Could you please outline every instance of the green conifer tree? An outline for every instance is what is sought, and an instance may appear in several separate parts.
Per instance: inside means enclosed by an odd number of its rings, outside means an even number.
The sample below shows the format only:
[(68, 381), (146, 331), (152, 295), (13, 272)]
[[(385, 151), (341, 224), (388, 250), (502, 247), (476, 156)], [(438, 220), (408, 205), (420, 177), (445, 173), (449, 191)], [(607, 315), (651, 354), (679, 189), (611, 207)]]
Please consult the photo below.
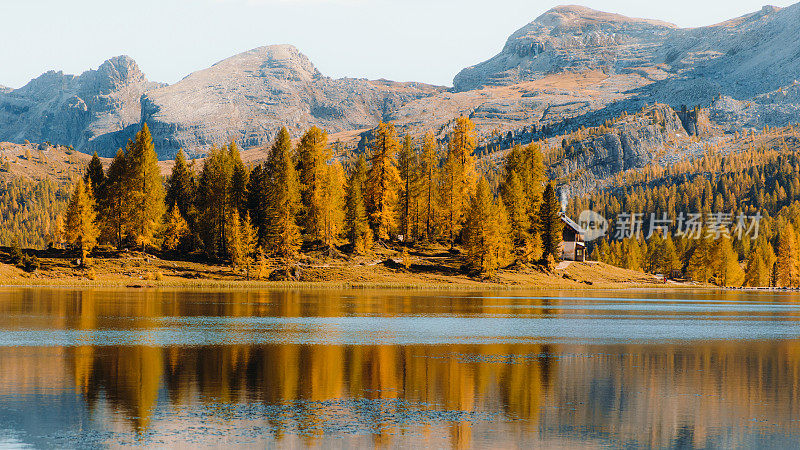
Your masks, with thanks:
[(101, 234), (104, 241), (113, 243), (118, 249), (122, 248), (124, 240), (132, 226), (127, 219), (132, 213), (132, 204), (128, 187), (128, 161), (124, 151), (120, 148), (108, 168), (105, 184), (105, 193), (101, 207), (100, 222)]
[(538, 220), (541, 224), (541, 231), (543, 246), (543, 259), (551, 255), (556, 262), (560, 259), (559, 248), (562, 241), (563, 225), (560, 217), (561, 209), (561, 205), (556, 195), (554, 185), (551, 183), (546, 186), (544, 191)]
[(102, 204), (104, 199), (105, 179), (105, 173), (101, 162), (96, 152), (95, 151), (84, 175), (84, 182), (87, 186), (91, 185), (93, 189), (93, 197), (98, 205)]

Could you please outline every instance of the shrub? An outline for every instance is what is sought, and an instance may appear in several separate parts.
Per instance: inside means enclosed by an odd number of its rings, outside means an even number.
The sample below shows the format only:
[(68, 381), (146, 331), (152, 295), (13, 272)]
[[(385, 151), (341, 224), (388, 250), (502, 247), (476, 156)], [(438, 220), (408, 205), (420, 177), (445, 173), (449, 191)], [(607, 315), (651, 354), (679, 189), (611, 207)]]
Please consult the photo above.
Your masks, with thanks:
[(40, 266), (40, 262), (38, 258), (34, 255), (24, 255), (21, 262), (20, 267), (26, 272), (31, 273), (36, 271)]
[(11, 262), (16, 265), (21, 265), (23, 258), (23, 254), (20, 248), (19, 243), (17, 239), (15, 239), (10, 249)]

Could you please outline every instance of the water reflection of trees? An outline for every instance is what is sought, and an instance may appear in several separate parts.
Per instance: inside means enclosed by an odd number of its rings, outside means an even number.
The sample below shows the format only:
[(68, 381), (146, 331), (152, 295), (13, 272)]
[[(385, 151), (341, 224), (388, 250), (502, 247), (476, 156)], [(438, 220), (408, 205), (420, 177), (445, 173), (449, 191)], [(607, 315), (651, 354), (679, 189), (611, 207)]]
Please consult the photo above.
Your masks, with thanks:
[[(172, 407), (217, 403), (259, 402), (265, 404), (296, 404), (298, 400), (316, 402), (346, 398), (397, 399), (444, 410), (501, 412), (504, 418), (516, 419), (520, 430), (544, 440), (568, 435), (585, 441), (601, 434), (647, 446), (668, 447), (679, 439), (689, 439), (692, 445), (706, 446), (722, 428), (742, 429), (753, 424), (752, 418), (794, 429), (800, 414), (800, 342), (772, 342), (601, 346), (514, 344), (468, 345), (360, 345), (356, 346), (279, 344), (190, 347), (124, 346), (74, 346), (65, 350), (35, 349), (43, 358), (23, 357), (18, 349), (0, 349), (0, 385), (16, 385), (40, 371), (67, 376), (62, 381), (75, 387), (92, 406), (102, 396), (129, 421), (133, 430), (146, 430), (162, 393)], [(149, 328), (162, 325), (158, 318), (166, 316), (319, 316), (437, 314), (511, 314), (552, 315), (558, 300), (514, 301), (485, 298), (446, 298), (431, 300), (422, 295), (361, 295), (352, 299), (352, 293), (221, 293), (47, 291), (0, 304), (0, 312), (30, 313), (50, 327), (89, 330), (101, 328)], [(471, 443), (474, 425), (467, 420), (450, 423), (449, 438), (462, 446)], [(295, 417), (297, 427), (318, 430), (314, 425), (325, 420), (324, 409), (310, 408)], [(392, 424), (387, 424), (375, 437), (377, 443), (391, 442)], [(278, 437), (292, 424), (273, 419), (270, 425)], [(227, 331), (236, 332), (235, 320)], [(48, 364), (62, 368), (43, 369)]]

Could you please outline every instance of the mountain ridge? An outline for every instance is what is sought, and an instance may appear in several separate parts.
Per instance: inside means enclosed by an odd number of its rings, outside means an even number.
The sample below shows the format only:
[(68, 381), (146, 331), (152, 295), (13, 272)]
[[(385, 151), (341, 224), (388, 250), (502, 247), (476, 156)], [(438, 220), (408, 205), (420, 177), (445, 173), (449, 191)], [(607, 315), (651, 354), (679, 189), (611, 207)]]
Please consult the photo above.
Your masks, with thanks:
[[(581, 126), (653, 103), (701, 105), (717, 109), (710, 114), (725, 127), (764, 125), (763, 112), (778, 111), (778, 124), (800, 120), (800, 99), (772, 93), (791, 88), (800, 70), (800, 37), (795, 24), (800, 22), (800, 3), (784, 8), (765, 6), (761, 10), (706, 27), (684, 28), (663, 21), (627, 17), (574, 5), (554, 7), (511, 34), (500, 53), (487, 60), (464, 69), (454, 76), (453, 88), (420, 83), (345, 77), (335, 79), (322, 74), (308, 57), (289, 44), (258, 47), (222, 60), (169, 85), (149, 81), (132, 58), (121, 55), (77, 76), (49, 70), (19, 89), (0, 90), (0, 140), (20, 143), (25, 140), (70, 145), (81, 151), (110, 156), (146, 121), (150, 126), (161, 159), (170, 159), (181, 147), (194, 155), (202, 155), (212, 146), (235, 140), (246, 149), (266, 146), (281, 126), (286, 126), (295, 137), (314, 124), (335, 134), (373, 128), (380, 120), (393, 120), (402, 133), (432, 132), (443, 139), (453, 118), (463, 114), (474, 119), (480, 142), (499, 133), (525, 129), (543, 130), (569, 120)], [(764, 97), (780, 99), (780, 105), (765, 101)]]

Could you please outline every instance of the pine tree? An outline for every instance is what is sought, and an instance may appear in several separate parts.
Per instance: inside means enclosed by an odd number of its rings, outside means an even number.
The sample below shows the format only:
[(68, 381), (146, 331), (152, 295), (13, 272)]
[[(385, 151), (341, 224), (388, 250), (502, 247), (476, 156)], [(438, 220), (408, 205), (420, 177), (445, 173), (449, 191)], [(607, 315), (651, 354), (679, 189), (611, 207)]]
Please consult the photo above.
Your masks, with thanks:
[(510, 224), (510, 234), (514, 246), (521, 257), (530, 253), (529, 244), (530, 236), (529, 231), (531, 227), (529, 215), (527, 209), (527, 200), (524, 189), (519, 177), (516, 172), (512, 172), (508, 179), (503, 185), (501, 190), (503, 195), (503, 199), (506, 206)]
[(637, 271), (641, 270), (642, 255), (644, 254), (641, 247), (636, 239), (632, 238), (629, 238), (622, 241), (622, 266), (627, 269)]
[(185, 153), (182, 149), (177, 152), (171, 174), (167, 181), (167, 187), (165, 199), (165, 204), (177, 206), (179, 212), (188, 223), (193, 224), (196, 211), (195, 209), (193, 212), (197, 188), (197, 180), (193, 169), (187, 162)]
[(663, 240), (662, 251), (662, 256), (660, 262), (660, 272), (668, 277), (671, 276), (672, 272), (676, 270), (680, 270), (681, 265), (676, 248), (671, 236), (668, 233)]
[(764, 287), (769, 286), (770, 281), (769, 271), (765, 263), (760, 249), (753, 249), (750, 254), (747, 265), (745, 280), (745, 285), (749, 287)]
[(226, 219), (227, 239), (227, 250), (231, 265), (235, 269), (243, 268), (245, 264), (245, 254), (246, 250), (243, 245), (241, 221), (237, 210), (231, 208), (228, 210)]
[(561, 205), (556, 195), (552, 182), (546, 186), (543, 195), (543, 199), (540, 207), (539, 220), (541, 224), (541, 233), (543, 245), (543, 257), (552, 256), (556, 262), (560, 259), (559, 248), (562, 241), (563, 230), (563, 226), (560, 215), (561, 211)]
[(292, 155), (291, 139), (288, 132), (284, 126), (279, 132), (268, 159), (265, 165), (265, 174), (267, 182), (267, 211), (265, 215), (267, 222), (266, 230), (268, 247), (274, 254), (291, 260), (297, 256), (302, 243), (301, 231), (297, 223), (297, 215), (300, 208), (300, 202), (299, 183)]
[(64, 228), (64, 223), (63, 218), (60, 214), (56, 219), (55, 223), (52, 229), (52, 244), (53, 248), (59, 249), (63, 247), (65, 233)]
[(365, 195), (370, 221), (375, 237), (380, 240), (389, 240), (396, 226), (395, 208), (397, 207), (397, 191), (400, 181), (395, 161), (400, 145), (397, 141), (394, 124), (381, 122), (378, 127), (370, 149), (370, 166), (368, 171)]
[(230, 209), (234, 210), (243, 218), (247, 212), (247, 189), (249, 178), (249, 173), (242, 161), (239, 149), (235, 141), (231, 141), (228, 147), (229, 163), (232, 167), (231, 172), (231, 179), (229, 187), (228, 200)]
[(228, 236), (228, 214), (230, 207), (230, 203), (228, 195), (231, 191), (230, 186), (233, 169), (227, 148), (218, 149), (213, 147), (205, 160), (199, 179), (197, 191), (198, 232), (202, 241), (207, 255), (213, 258), (223, 258), (228, 256), (227, 248)]
[(784, 287), (794, 287), (798, 285), (800, 274), (798, 266), (798, 256), (795, 232), (791, 224), (784, 226), (779, 235), (776, 266), (776, 280), (777, 286)]
[(372, 247), (372, 233), (369, 225), (364, 198), (364, 192), (367, 174), (366, 162), (362, 154), (358, 159), (348, 181), (348, 186), (346, 204), (345, 230), (349, 241), (352, 245), (354, 253), (362, 254), (368, 252)]
[(310, 240), (314, 241), (322, 239), (326, 206), (323, 191), (328, 174), (327, 161), (332, 157), (332, 152), (328, 145), (327, 133), (314, 125), (303, 135), (297, 149), (298, 159), (298, 174), (300, 182), (300, 189), (302, 204), (301, 222), (304, 233)]
[(474, 269), (482, 273), (491, 273), (500, 265), (498, 260), (499, 234), (497, 216), (489, 184), (485, 178), (481, 176), (476, 189), (475, 194), (472, 198), (467, 214), (467, 220), (465, 224), (465, 247), (467, 263)]
[(251, 268), (253, 264), (253, 254), (255, 253), (258, 246), (258, 238), (256, 230), (252, 222), (248, 211), (241, 221), (240, 225), (239, 236), (241, 244), (243, 263), (246, 270), (246, 276), (249, 281), (250, 278)]
[(719, 258), (715, 260), (718, 264), (717, 270), (717, 284), (721, 286), (734, 287), (743, 285), (745, 275), (739, 264), (738, 255), (734, 251), (730, 239), (724, 236), (717, 241)]
[(269, 180), (267, 180), (265, 171), (261, 165), (257, 165), (250, 173), (247, 190), (248, 194), (247, 204), (252, 222), (257, 232), (258, 241), (258, 245), (262, 247), (267, 245), (266, 227), (267, 223), (266, 211), (267, 201), (267, 193), (269, 189)]
[(258, 280), (262, 280), (267, 278), (269, 273), (267, 266), (267, 258), (263, 247), (259, 247), (257, 254), (255, 265), (255, 278)]
[(436, 152), (436, 143), (432, 134), (427, 133), (424, 138), (420, 163), (419, 186), (421, 201), (420, 207), (422, 219), (424, 223), (424, 239), (429, 242), (435, 239), (435, 227), (438, 219), (437, 210), (437, 199), (439, 195), (438, 188), (438, 173), (439, 159)]
[(162, 243), (162, 247), (170, 251), (176, 251), (184, 237), (188, 234), (189, 230), (188, 224), (181, 214), (177, 206), (174, 203), (165, 214), (162, 223), (162, 229), (161, 233)]
[(695, 281), (702, 283), (707, 283), (711, 275), (710, 271), (711, 261), (711, 251), (709, 247), (709, 244), (706, 239), (702, 238), (696, 241), (687, 266), (687, 274)]
[(99, 233), (96, 224), (96, 209), (91, 187), (86, 187), (82, 179), (78, 179), (71, 199), (66, 212), (66, 224), (65, 229), (67, 242), (80, 249), (82, 264), (85, 264), (86, 257), (87, 253), (93, 249), (96, 244)]
[(86, 186), (91, 185), (93, 189), (93, 195), (97, 204), (102, 204), (104, 198), (105, 180), (105, 174), (100, 159), (95, 151), (84, 175), (84, 182)]
[(398, 159), (398, 168), (400, 179), (400, 203), (398, 211), (399, 213), (400, 232), (406, 241), (411, 241), (411, 216), (414, 176), (414, 157), (411, 136), (407, 134), (404, 139), (403, 144)]
[(513, 243), (513, 236), (511, 223), (509, 218), (508, 209), (501, 198), (498, 198), (494, 205), (494, 214), (497, 219), (497, 237), (498, 241), (497, 245), (496, 256), (499, 266), (506, 265), (511, 257), (514, 248)]
[(445, 194), (444, 203), (446, 215), (447, 239), (452, 245), (460, 231), (461, 226), (464, 220), (464, 208), (470, 197), (475, 186), (475, 180), (477, 176), (475, 169), (475, 159), (473, 152), (475, 147), (474, 124), (470, 119), (461, 115), (456, 121), (454, 128), (449, 137), (447, 158), (445, 165)]
[(338, 161), (325, 166), (324, 180), (321, 189), (320, 228), (319, 226), (320, 238), (324, 246), (331, 248), (340, 244), (344, 226), (345, 205), (344, 186), (344, 169)]
[(164, 210), (164, 191), (161, 179), (157, 156), (147, 124), (145, 123), (136, 136), (136, 140), (129, 143), (127, 153), (128, 186), (131, 203), (131, 211), (127, 218), (130, 225), (130, 231), (135, 242), (144, 249), (151, 241), (154, 234), (157, 229)]
[(101, 205), (101, 234), (105, 242), (113, 242), (118, 249), (122, 248), (123, 242), (130, 229), (130, 222), (127, 218), (133, 213), (127, 177), (128, 171), (128, 161), (124, 151), (120, 148), (111, 163), (107, 172), (105, 196)]

